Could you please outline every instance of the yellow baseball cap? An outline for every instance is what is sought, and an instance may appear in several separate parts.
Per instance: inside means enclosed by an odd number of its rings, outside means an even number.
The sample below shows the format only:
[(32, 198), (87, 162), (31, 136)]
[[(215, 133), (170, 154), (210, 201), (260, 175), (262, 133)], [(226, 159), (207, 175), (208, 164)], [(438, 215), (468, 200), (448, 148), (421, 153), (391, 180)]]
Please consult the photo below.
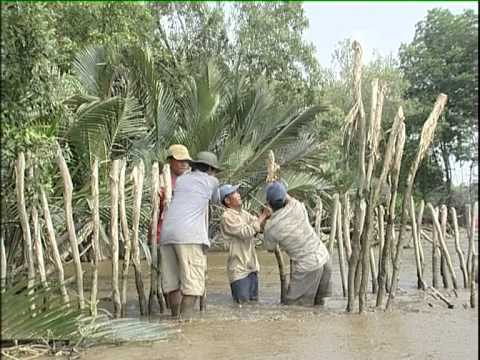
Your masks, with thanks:
[(190, 161), (192, 160), (189, 154), (188, 150), (184, 145), (178, 144), (172, 144), (168, 149), (167, 153), (167, 157), (172, 157), (176, 160), (186, 160)]

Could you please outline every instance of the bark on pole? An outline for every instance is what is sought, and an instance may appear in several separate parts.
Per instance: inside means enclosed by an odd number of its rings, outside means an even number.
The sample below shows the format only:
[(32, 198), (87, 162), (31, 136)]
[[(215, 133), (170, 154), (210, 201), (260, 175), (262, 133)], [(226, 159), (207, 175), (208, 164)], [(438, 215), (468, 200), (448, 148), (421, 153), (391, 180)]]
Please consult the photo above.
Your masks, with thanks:
[[(467, 223), (466, 221), (467, 229), (468, 241), (467, 264), (467, 268), (470, 275), (472, 272), (472, 266), (474, 250), (474, 237), (475, 231), (476, 221), (478, 214), (478, 203), (473, 204), (473, 210), (469, 204), (466, 205), (466, 209)], [(470, 282), (473, 280), (469, 278)]]
[(0, 258), (1, 262), (0, 267), (1, 271), (0, 272), (0, 291), (2, 292), (5, 290), (6, 286), (7, 261), (6, 256), (5, 246), (4, 239), (4, 230), (1, 231), (0, 240)]
[(342, 223), (343, 231), (343, 235), (346, 251), (346, 256), (347, 262), (350, 257), (352, 252), (351, 246), (350, 235), (350, 206), (348, 193), (345, 193), (342, 198), (343, 202), (343, 219)]
[(49, 208), (47, 197), (45, 192), (43, 188), (41, 188), (40, 192), (43, 211), (43, 215), (46, 227), (46, 232), (49, 246), (50, 246), (53, 259), (58, 275), (59, 286), (63, 301), (66, 305), (69, 301), (68, 293), (65, 286), (64, 271), (62, 262), (58, 248), (54, 229), (53, 224), (50, 213)]
[(154, 303), (154, 301), (158, 301), (157, 294), (157, 284), (158, 278), (157, 269), (158, 263), (157, 240), (157, 229), (159, 214), (160, 197), (159, 196), (159, 166), (158, 162), (155, 162), (152, 167), (151, 192), (151, 204), (152, 208), (151, 217), (150, 240), (149, 238), (151, 257), (151, 267), (150, 290), (148, 304), (148, 311), (149, 315), (152, 314)]
[(416, 225), (418, 237), (418, 241), (420, 258), (421, 263), (422, 275), (424, 274), (425, 266), (425, 260), (422, 242), (422, 228), (423, 216), (425, 205), (425, 204), (424, 200), (421, 200), (416, 221)]
[[(366, 210), (367, 204), (366, 206), (366, 202), (363, 198), (360, 203), (360, 209), (358, 219), (359, 219), (357, 224), (359, 233), (361, 234), (363, 230), (365, 220)], [(354, 286), (354, 292), (356, 297), (359, 293), (359, 290), (361, 282), (362, 270), (362, 265), (363, 265), (361, 261), (357, 261), (357, 268), (355, 273)]]
[[(434, 288), (438, 288), (438, 274), (439, 254), (438, 233), (436, 228), (433, 224), (432, 235), (432, 285)], [(437, 216), (438, 211), (434, 209), (435, 213), (436, 214), (431, 216)]]
[(73, 185), (68, 168), (60, 147), (58, 145), (57, 152), (57, 165), (59, 166), (64, 185), (64, 196), (65, 216), (69, 235), (69, 239), (72, 251), (72, 256), (74, 261), (78, 294), (79, 308), (83, 309), (85, 304), (84, 300), (83, 279), (83, 274), (78, 245), (74, 222), (73, 218), (72, 201)]
[(423, 275), (420, 255), (419, 244), (419, 234), (417, 230), (417, 225), (415, 213), (415, 206), (413, 196), (410, 199), (410, 211), (412, 227), (413, 242), (415, 259), (417, 274), (417, 288), (424, 290), (426, 289), (426, 285), (423, 279)]
[(126, 161), (124, 158), (121, 163), (120, 171), (119, 188), (119, 200), (120, 222), (124, 246), (124, 256), (122, 272), (121, 302), (121, 314), (124, 318), (127, 314), (127, 296), (128, 276), (131, 253), (131, 242), (128, 225), (127, 216), (125, 194), (125, 183)]
[(453, 226), (454, 229), (455, 245), (456, 250), (459, 260), (460, 267), (463, 275), (463, 278), (464, 288), (468, 288), (469, 284), (468, 280), (469, 278), (465, 260), (463, 251), (462, 250), (460, 244), (460, 240), (457, 217), (456, 209), (452, 206), (450, 209)]
[[(362, 312), (364, 311), (368, 278), (368, 272), (370, 253), (370, 246), (374, 225), (374, 211), (378, 201), (382, 187), (384, 186), (388, 174), (391, 170), (394, 160), (396, 140), (398, 135), (402, 128), (404, 117), (402, 108), (400, 107), (392, 125), (384, 154), (382, 170), (378, 181), (375, 186), (371, 186), (368, 194), (369, 198), (365, 222), (365, 226), (362, 235), (362, 267), (363, 269), (359, 295), (359, 311)], [(372, 147), (374, 154), (376, 154), (378, 145), (379, 130), (371, 136), (374, 136)], [(378, 125), (372, 125), (379, 129), (381, 118), (377, 111), (377, 121)], [(375, 155), (371, 155), (370, 161), (375, 161)], [(383, 92), (381, 91), (379, 100), (383, 98)], [(381, 109), (376, 110), (381, 112)], [(376, 281), (376, 278), (371, 281)]]
[[(441, 205), (440, 208), (440, 221), (442, 236), (445, 243), (446, 245), (447, 233), (446, 229), (447, 225), (447, 212), (448, 214), (447, 208), (445, 205)], [(441, 272), (444, 288), (449, 288), (449, 284), (447, 270), (447, 266), (445, 257), (442, 252), (441, 257)]]
[(316, 233), (319, 237), (321, 239), (323, 234), (321, 228), (322, 217), (323, 211), (323, 205), (322, 201), (320, 197), (316, 198), (315, 217), (315, 231)]
[[(385, 210), (382, 204), (378, 208), (377, 218), (378, 230), (378, 238), (379, 248), (378, 269), (380, 269), (381, 265), (381, 261), (382, 257), (383, 249), (385, 245), (385, 229), (384, 224)], [(377, 273), (377, 285), (379, 282), (379, 277)]]
[[(359, 181), (356, 193), (355, 200), (354, 221), (353, 236), (351, 240), (352, 253), (349, 259), (348, 280), (348, 289), (347, 312), (353, 311), (355, 304), (355, 280), (359, 261), (360, 249), (360, 222), (362, 222), (362, 201), (364, 205), (364, 196), (365, 190), (364, 185), (366, 174), (365, 164), (366, 132), (365, 116), (361, 94), (362, 54), (362, 49), (358, 41), (353, 41), (352, 46), (354, 53), (353, 86), (353, 106), (346, 120), (346, 127), (351, 129), (358, 128), (356, 136), (359, 140), (358, 163), (358, 177)], [(347, 144), (349, 144), (352, 134), (347, 138)]]
[[(170, 165), (169, 163), (165, 163), (163, 166), (162, 172), (159, 179), (160, 183), (160, 187), (164, 189), (163, 206), (163, 210), (160, 216), (162, 222), (171, 201), (173, 193), (172, 184), (172, 179)], [(163, 294), (163, 290), (161, 278), (161, 260), (160, 251), (158, 251), (157, 274), (157, 298), (159, 303), (160, 309), (160, 313), (163, 313), (167, 307), (167, 305)], [(206, 281), (207, 277), (205, 274), (205, 289), (204, 293), (200, 298), (200, 310), (205, 310), (206, 304)]]
[(16, 175), (16, 191), (17, 205), (19, 212), (19, 217), (23, 235), (24, 253), (25, 258), (24, 260), (27, 265), (28, 272), (27, 279), (28, 279), (27, 286), (28, 290), (34, 286), (35, 278), (35, 271), (34, 266), (31, 233), (25, 202), (24, 186), (25, 182), (25, 157), (23, 152), (20, 152), (16, 161), (15, 169)]
[(339, 197), (338, 193), (335, 193), (333, 199), (333, 204), (330, 217), (330, 230), (328, 246), (328, 250), (330, 254), (332, 254), (335, 241), (335, 238), (337, 230), (337, 220), (339, 205)]
[(35, 204), (33, 204), (31, 212), (32, 218), (33, 233), (34, 239), (34, 244), (35, 256), (37, 260), (37, 264), (41, 283), (44, 288), (48, 288), (48, 286), (45, 268), (44, 255), (43, 247), (41, 239), (41, 234), (40, 230), (39, 221), (38, 211)]
[[(280, 283), (280, 300), (281, 304), (286, 304), (287, 284), (286, 277), (285, 266), (282, 254), (280, 249), (277, 245), (274, 251), (278, 266), (279, 271)], [(268, 154), (267, 161), (267, 173), (266, 184), (277, 180), (280, 167), (275, 161), (275, 157), (273, 152), (271, 149)]]
[(458, 289), (457, 281), (456, 277), (452, 263), (445, 241), (441, 227), (440, 222), (439, 224), (437, 213), (433, 207), (432, 204), (428, 203), (427, 206), (430, 210), (432, 214), (433, 220), (433, 224), (436, 228), (442, 254), (446, 261), (453, 283), (454, 289)]
[(100, 247), (99, 238), (100, 224), (99, 201), (99, 164), (98, 160), (95, 156), (91, 162), (91, 180), (90, 178), (91, 186), (92, 200), (91, 205), (93, 230), (92, 239), (92, 243), (93, 261), (91, 294), (90, 305), (91, 316), (97, 316), (97, 303), (98, 281), (98, 266), (100, 255)]
[(347, 284), (345, 262), (344, 247), (343, 243), (342, 222), (342, 210), (340, 202), (338, 192), (334, 196), (334, 201), (337, 205), (336, 206), (337, 210), (337, 214), (335, 217), (336, 221), (337, 247), (339, 259), (340, 273), (341, 277), (342, 289), (343, 296), (346, 297), (347, 295)]
[(477, 223), (478, 215), (478, 202), (475, 202), (473, 206), (473, 211), (470, 218), (469, 225), (469, 249), (468, 247), (470, 261), (469, 268), (470, 293), (470, 305), (473, 309), (475, 307), (477, 302), (476, 295), (476, 282), (475, 275), (477, 274), (476, 257), (476, 253), (474, 245), (474, 239), (475, 231)]
[(112, 162), (109, 178), (111, 201), (110, 233), (111, 248), (112, 254), (112, 290), (113, 314), (115, 318), (121, 318), (121, 304), (119, 286), (119, 250), (118, 227), (119, 229), (118, 216), (119, 190), (119, 178), (120, 164), (121, 160), (115, 158)]
[(131, 177), (133, 184), (133, 198), (132, 221), (132, 262), (134, 267), (136, 287), (138, 295), (140, 312), (141, 315), (146, 315), (147, 310), (145, 292), (142, 277), (139, 246), (139, 234), (140, 214), (143, 190), (144, 172), (144, 163), (141, 161), (135, 165), (132, 171)]
[(423, 160), (432, 141), (437, 124), (437, 122), (443, 110), (447, 100), (447, 95), (441, 93), (438, 97), (433, 109), (422, 129), (421, 137), (419, 147), (415, 159), (410, 168), (407, 178), (406, 188), (402, 205), (401, 224), (393, 266), (392, 280), (390, 289), (390, 293), (386, 305), (386, 309), (388, 309), (393, 305), (399, 280), (401, 259), (404, 243), (404, 236), (408, 204), (412, 191), (415, 178), (420, 162)]

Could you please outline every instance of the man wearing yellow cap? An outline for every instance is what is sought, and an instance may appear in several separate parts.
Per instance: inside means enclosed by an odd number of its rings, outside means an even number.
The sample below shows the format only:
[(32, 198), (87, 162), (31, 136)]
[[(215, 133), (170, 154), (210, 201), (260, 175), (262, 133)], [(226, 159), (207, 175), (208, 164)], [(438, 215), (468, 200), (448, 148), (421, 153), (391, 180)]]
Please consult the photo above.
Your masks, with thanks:
[[(179, 144), (173, 144), (168, 148), (167, 155), (167, 160), (170, 166), (171, 184), (172, 193), (175, 188), (177, 179), (177, 178), (182, 175), (190, 171), (190, 161), (192, 161), (187, 148), (183, 145)], [(165, 189), (162, 187), (160, 190), (160, 203), (159, 216), (157, 228), (157, 245), (159, 248), (160, 253), (160, 239), (161, 229), (165, 212), (164, 205)], [(168, 306), (170, 306), (170, 300), (167, 294), (164, 294)], [(161, 252), (158, 257), (159, 262), (161, 262)]]

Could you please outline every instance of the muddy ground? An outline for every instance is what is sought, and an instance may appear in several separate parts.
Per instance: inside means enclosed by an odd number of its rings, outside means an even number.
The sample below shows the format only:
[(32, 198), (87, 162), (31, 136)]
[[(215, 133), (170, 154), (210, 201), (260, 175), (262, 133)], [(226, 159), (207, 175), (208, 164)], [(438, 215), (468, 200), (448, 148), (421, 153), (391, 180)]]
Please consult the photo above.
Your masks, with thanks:
[[(363, 315), (345, 313), (346, 300), (342, 295), (337, 252), (334, 252), (334, 295), (323, 308), (290, 307), (279, 305), (279, 283), (277, 266), (273, 254), (258, 250), (261, 265), (260, 280), (260, 300), (258, 304), (239, 307), (233, 304), (225, 271), (226, 257), (225, 252), (210, 252), (208, 258), (208, 303), (206, 312), (200, 313), (192, 322), (179, 324), (169, 319), (167, 314), (155, 314), (145, 321), (168, 323), (178, 328), (180, 332), (165, 341), (150, 343), (130, 343), (118, 345), (99, 345), (81, 352), (81, 358), (95, 360), (160, 359), (171, 360), (182, 359), (209, 360), (232, 359), (420, 359), (478, 359), (478, 309), (468, 307), (470, 292), (463, 288), (463, 282), (452, 240), (448, 238), (449, 246), (457, 273), (458, 282), (461, 287), (456, 298), (451, 290), (440, 289), (456, 307), (450, 309), (443, 303), (416, 289), (416, 274), (413, 248), (404, 250), (399, 290), (392, 311), (375, 310), (375, 297), (369, 288), (369, 310)], [(111, 310), (111, 303), (108, 299), (110, 292), (110, 263), (102, 263), (99, 294), (103, 299), (99, 305)], [(129, 284), (128, 317), (139, 317), (138, 304), (132, 270)], [(432, 282), (431, 267), (431, 245), (424, 241), (424, 251), (427, 264), (425, 277), (428, 284)], [(148, 291), (149, 281), (145, 276), (144, 281)]]

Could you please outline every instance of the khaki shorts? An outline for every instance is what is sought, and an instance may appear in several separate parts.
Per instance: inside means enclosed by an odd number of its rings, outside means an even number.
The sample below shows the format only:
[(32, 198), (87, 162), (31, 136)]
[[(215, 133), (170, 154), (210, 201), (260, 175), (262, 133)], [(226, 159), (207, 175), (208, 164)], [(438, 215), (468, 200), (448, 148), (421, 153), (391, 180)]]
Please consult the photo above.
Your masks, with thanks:
[(165, 293), (180, 289), (183, 295), (202, 296), (205, 291), (205, 276), (207, 268), (207, 263), (205, 246), (200, 244), (171, 244), (160, 246), (162, 286)]

